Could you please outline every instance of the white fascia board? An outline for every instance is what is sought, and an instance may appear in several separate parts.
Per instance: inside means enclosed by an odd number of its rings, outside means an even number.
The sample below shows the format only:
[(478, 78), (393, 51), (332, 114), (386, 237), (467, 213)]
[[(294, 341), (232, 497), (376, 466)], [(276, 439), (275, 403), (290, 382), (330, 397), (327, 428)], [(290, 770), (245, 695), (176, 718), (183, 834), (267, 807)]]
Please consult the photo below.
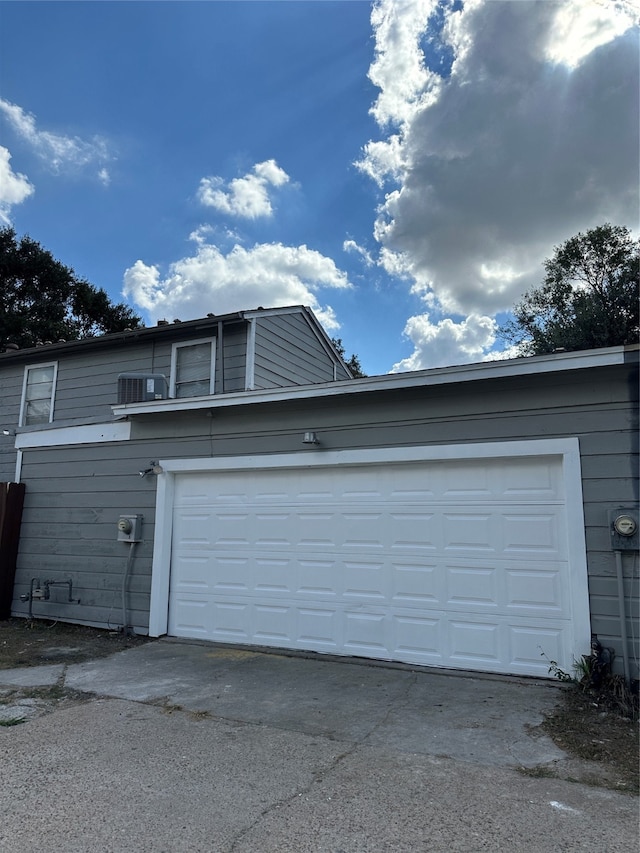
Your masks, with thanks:
[(250, 404), (321, 398), (389, 390), (436, 387), (444, 385), (491, 379), (510, 378), (624, 364), (624, 346), (585, 352), (573, 352), (560, 355), (533, 357), (503, 361), (498, 361), (404, 373), (384, 375), (359, 379), (303, 386), (289, 386), (273, 389), (237, 392), (224, 395), (164, 400), (112, 406), (112, 411), (116, 417), (150, 413), (167, 413), (211, 409)]
[(325, 451), (321, 449), (297, 452), (224, 457), (160, 460), (159, 464), (168, 474), (253, 470), (350, 466), (428, 461), (463, 460), (561, 455), (570, 457), (579, 464), (579, 446), (577, 437), (552, 439), (537, 439), (461, 444), (431, 445), (409, 445), (397, 447), (368, 448), (349, 450)]
[(71, 426), (42, 430), (38, 430), (21, 433), (16, 436), (15, 447), (20, 450), (46, 447), (126, 441), (130, 439), (131, 429), (131, 422)]

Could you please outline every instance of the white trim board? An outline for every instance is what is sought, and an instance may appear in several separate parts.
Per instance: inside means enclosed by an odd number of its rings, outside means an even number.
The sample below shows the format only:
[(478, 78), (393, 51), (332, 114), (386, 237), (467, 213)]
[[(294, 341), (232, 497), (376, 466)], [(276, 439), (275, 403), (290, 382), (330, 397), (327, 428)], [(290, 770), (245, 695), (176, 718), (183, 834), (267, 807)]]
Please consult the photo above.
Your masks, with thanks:
[(175, 476), (190, 473), (312, 468), (426, 461), (487, 459), (553, 456), (561, 458), (567, 517), (567, 543), (569, 558), (574, 653), (577, 660), (582, 653), (588, 653), (590, 642), (590, 620), (579, 442), (577, 438), (564, 438), (506, 442), (451, 445), (428, 445), (323, 452), (323, 450), (256, 456), (160, 460), (164, 473), (158, 476), (150, 609), (149, 635), (155, 637), (168, 633), (168, 617), (174, 490)]
[(38, 430), (21, 433), (16, 436), (15, 447), (22, 450), (26, 449), (81, 444), (105, 443), (130, 440), (131, 422), (119, 422), (114, 423), (71, 426), (42, 430)]

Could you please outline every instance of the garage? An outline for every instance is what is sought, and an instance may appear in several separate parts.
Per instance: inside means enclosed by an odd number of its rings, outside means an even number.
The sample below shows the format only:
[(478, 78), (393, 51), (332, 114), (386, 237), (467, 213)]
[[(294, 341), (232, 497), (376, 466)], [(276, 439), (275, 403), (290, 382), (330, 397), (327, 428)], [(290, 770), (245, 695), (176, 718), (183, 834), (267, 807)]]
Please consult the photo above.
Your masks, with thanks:
[(571, 440), (512, 442), (509, 455), (497, 444), (278, 455), (263, 458), (209, 460), (203, 471), (203, 460), (163, 462), (169, 478), (159, 492), (159, 510), (165, 513), (170, 532), (158, 544), (167, 569), (155, 568), (155, 600), (168, 602), (167, 634), (234, 644), (310, 651), (476, 671), (546, 676), (551, 659), (571, 669), (572, 651), (589, 640), (587, 577), (581, 519), (582, 506), (576, 449)]

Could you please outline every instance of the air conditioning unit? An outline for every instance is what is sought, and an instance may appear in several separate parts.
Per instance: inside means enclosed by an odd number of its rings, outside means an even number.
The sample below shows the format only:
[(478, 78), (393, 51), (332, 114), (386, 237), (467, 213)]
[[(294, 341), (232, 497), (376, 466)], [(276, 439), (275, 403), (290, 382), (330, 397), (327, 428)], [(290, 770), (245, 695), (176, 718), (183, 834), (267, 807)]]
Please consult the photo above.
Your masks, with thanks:
[(135, 373), (123, 373), (118, 376), (118, 405), (157, 400), (167, 399), (168, 395), (167, 381), (165, 376), (161, 374)]

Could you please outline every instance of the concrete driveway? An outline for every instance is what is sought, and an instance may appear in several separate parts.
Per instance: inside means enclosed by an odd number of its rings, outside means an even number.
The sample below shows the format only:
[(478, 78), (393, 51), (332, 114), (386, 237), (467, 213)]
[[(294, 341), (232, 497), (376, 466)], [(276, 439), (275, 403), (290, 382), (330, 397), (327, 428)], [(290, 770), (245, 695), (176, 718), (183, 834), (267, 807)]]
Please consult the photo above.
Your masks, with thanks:
[(269, 853), (273, 851), (347, 853), (422, 851), (628, 851), (638, 846), (637, 800), (627, 795), (547, 776), (567, 758), (536, 726), (560, 698), (555, 683), (427, 672), (360, 663), (266, 654), (162, 639), (91, 663), (0, 672), (0, 685), (64, 684), (65, 688), (92, 694), (92, 700), (71, 705), (20, 726), (0, 729), (0, 776), (2, 812), (0, 851), (135, 851), (141, 853)]

